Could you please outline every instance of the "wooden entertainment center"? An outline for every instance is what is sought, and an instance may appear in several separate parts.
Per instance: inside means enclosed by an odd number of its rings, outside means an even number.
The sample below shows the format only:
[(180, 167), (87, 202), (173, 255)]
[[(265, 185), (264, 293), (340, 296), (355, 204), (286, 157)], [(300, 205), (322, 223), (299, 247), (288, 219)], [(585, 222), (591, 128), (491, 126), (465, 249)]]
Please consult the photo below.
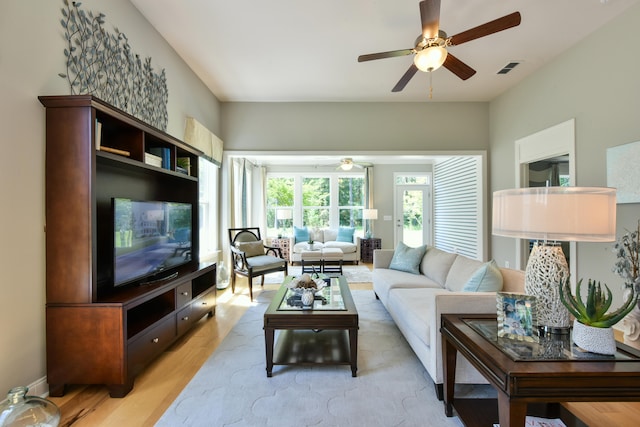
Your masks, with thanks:
[[(181, 141), (90, 95), (42, 96), (38, 98), (46, 108), (46, 316), (47, 378), (51, 396), (63, 396), (67, 384), (106, 384), (112, 397), (123, 397), (132, 389), (135, 376), (206, 314), (214, 316), (216, 299), (216, 265), (198, 263), (198, 151)], [(112, 201), (114, 197), (136, 200), (152, 200), (188, 203), (192, 205), (191, 255), (186, 264), (126, 286), (114, 286), (113, 255), (114, 235)], [(148, 164), (145, 154), (160, 149), (167, 154), (164, 167)], [(191, 164), (189, 170), (176, 167), (178, 159)]]

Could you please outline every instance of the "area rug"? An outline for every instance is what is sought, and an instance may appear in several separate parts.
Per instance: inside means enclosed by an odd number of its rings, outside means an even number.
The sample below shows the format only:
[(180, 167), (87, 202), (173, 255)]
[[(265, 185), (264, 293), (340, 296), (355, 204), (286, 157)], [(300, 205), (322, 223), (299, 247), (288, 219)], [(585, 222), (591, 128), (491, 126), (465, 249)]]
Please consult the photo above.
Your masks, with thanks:
[[(266, 376), (263, 324), (263, 316), (274, 290), (263, 292), (257, 297), (257, 303), (249, 309), (155, 425), (162, 427), (185, 426), (314, 426), (318, 427), (339, 426), (418, 426), (459, 427), (463, 425), (457, 417), (449, 418), (445, 417), (443, 403), (437, 400), (433, 383), (384, 308), (371, 291), (357, 290), (353, 295), (359, 314), (358, 377), (351, 377), (350, 366), (274, 366), (272, 378)], [(456, 391), (457, 396), (477, 394), (478, 390), (468, 386), (469, 393), (463, 388)]]
[[(343, 265), (343, 274), (349, 283), (366, 283), (372, 281), (372, 274), (370, 269), (364, 265)], [(283, 282), (283, 273), (281, 272), (266, 275), (264, 284), (278, 284)], [(298, 265), (290, 266), (288, 268), (288, 275), (299, 275), (301, 271), (301, 267)], [(259, 283), (259, 278), (254, 280), (254, 285)]]

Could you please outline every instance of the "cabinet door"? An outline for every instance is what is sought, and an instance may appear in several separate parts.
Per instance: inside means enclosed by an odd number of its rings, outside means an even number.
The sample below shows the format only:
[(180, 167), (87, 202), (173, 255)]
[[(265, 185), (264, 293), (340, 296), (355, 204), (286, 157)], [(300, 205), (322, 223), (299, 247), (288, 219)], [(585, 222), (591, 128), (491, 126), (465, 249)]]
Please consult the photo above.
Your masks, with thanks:
[(177, 335), (175, 314), (173, 314), (162, 321), (156, 324), (146, 332), (142, 334), (129, 344), (129, 348), (128, 355), (129, 375), (134, 376), (138, 374), (150, 361), (156, 357), (173, 342)]

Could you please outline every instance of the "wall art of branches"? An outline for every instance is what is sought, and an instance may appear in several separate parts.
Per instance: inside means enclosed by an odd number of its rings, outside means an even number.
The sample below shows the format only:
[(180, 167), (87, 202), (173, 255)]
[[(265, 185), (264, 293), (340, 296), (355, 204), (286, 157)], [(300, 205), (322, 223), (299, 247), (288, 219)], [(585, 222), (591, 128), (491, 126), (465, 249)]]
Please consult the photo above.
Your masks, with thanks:
[(67, 79), (70, 85), (71, 94), (91, 94), (159, 129), (166, 130), (168, 118), (167, 110), (168, 92), (164, 68), (160, 73), (155, 73), (151, 64), (151, 58), (141, 59), (139, 55), (133, 52), (125, 34), (114, 28), (114, 32), (110, 33), (104, 29), (105, 14), (81, 10), (81, 2), (63, 0), (61, 25), (64, 29), (64, 37), (67, 43), (64, 52), (66, 60), (66, 73), (59, 73), (60, 77)]

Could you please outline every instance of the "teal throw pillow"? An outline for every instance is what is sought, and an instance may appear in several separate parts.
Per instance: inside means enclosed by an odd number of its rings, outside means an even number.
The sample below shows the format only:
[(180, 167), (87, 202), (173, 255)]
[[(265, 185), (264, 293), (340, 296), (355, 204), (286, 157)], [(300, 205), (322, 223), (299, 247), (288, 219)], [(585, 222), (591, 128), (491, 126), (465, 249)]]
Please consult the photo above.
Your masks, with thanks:
[(348, 242), (353, 243), (353, 237), (355, 230), (355, 228), (351, 227), (340, 227), (337, 236), (336, 241), (341, 242)]
[(395, 270), (416, 274), (420, 274), (420, 269), (419, 271), (420, 264), (427, 250), (427, 246), (421, 246), (416, 248), (410, 247), (401, 242), (400, 241), (395, 250), (389, 268)]
[(488, 262), (483, 264), (479, 269), (474, 272), (472, 276), (464, 286), (462, 290), (464, 292), (497, 292), (502, 290), (503, 284), (503, 278), (499, 268), (494, 259)]
[(295, 243), (302, 242), (308, 242), (309, 240), (309, 232), (307, 228), (308, 227), (299, 228), (294, 226), (294, 235)]

